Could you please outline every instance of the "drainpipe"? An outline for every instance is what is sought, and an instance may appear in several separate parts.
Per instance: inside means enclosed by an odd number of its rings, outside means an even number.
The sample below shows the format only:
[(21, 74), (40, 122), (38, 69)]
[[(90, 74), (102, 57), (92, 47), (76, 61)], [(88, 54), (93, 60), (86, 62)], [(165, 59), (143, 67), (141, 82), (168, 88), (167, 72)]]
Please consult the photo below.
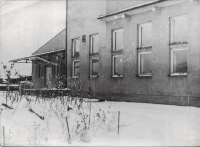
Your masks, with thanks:
[(68, 42), (68, 0), (66, 0), (66, 37), (65, 42), (66, 40), (65, 46), (66, 50), (65, 48), (65, 71), (66, 81), (65, 85), (66, 83), (65, 87), (67, 87), (67, 81), (68, 83), (67, 78), (67, 70), (68, 72), (67, 65), (67, 56)]

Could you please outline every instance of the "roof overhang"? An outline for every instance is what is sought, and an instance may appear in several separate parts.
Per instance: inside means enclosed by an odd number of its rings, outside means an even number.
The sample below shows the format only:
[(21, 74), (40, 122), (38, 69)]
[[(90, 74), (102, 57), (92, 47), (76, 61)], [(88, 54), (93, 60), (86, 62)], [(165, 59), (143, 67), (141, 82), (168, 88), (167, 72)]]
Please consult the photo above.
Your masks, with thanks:
[(129, 19), (131, 16), (132, 15), (140, 13), (149, 11), (160, 12), (162, 8), (168, 6), (177, 4), (185, 2), (188, 2), (188, 0), (157, 0), (149, 2), (134, 6), (135, 7), (132, 7), (125, 9), (112, 13), (108, 14), (104, 16), (100, 16), (100, 17), (96, 19), (99, 19), (103, 21), (110, 21), (118, 19)]
[(56, 63), (51, 62), (40, 57), (33, 55), (35, 56), (31, 56), (17, 59), (9, 61), (9, 62), (18, 63), (29, 63), (36, 62), (34, 63), (49, 65), (58, 66), (58, 64)]
[(51, 54), (59, 52), (62, 52), (66, 50), (64, 49), (58, 49), (60, 50), (56, 50), (43, 53), (38, 54), (34, 54), (34, 53), (31, 55), (36, 56), (40, 56), (44, 55)]

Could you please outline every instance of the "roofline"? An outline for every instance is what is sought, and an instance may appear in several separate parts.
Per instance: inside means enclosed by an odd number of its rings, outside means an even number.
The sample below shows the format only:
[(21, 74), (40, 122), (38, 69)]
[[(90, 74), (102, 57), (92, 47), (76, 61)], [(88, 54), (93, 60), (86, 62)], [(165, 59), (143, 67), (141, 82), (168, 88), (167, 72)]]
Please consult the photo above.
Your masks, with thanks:
[(30, 55), (34, 55), (34, 53), (41, 49), (43, 47), (49, 42), (59, 35), (60, 34), (65, 30), (66, 30), (66, 28), (61, 31), (56, 35), (48, 41), (38, 49)]
[(96, 19), (102, 19), (112, 16), (116, 15), (130, 11), (144, 7), (155, 4), (159, 3), (163, 1), (166, 1), (164, 0), (157, 0), (157, 1), (145, 3), (132, 7), (118, 11), (108, 14), (104, 16), (100, 16), (100, 17)]
[(44, 53), (36, 54), (32, 55), (34, 54), (31, 55), (36, 56), (40, 56), (44, 55), (58, 52), (65, 51), (65, 49), (60, 49), (58, 50), (52, 51)]
[[(128, 8), (118, 11), (102, 16), (99, 16), (97, 19), (104, 21), (108, 21), (113, 20), (113, 18), (111, 17), (118, 15), (132, 12), (133, 13), (129, 15), (137, 14), (138, 12), (140, 13), (144, 11), (144, 12), (147, 11), (146, 9), (142, 11), (137, 11), (140, 10), (143, 8), (147, 8), (153, 5), (160, 4), (160, 3), (169, 2), (173, 4), (181, 3), (182, 2), (187, 0), (178, 0), (174, 1), (170, 0), (155, 0), (157, 1), (149, 2), (138, 5)], [(115, 19), (117, 18), (114, 18), (114, 20)]]
[(29, 61), (39, 60), (44, 62), (48, 64), (55, 65), (53, 66), (58, 66), (58, 64), (57, 63), (53, 63), (53, 62), (47, 60), (37, 56), (31, 56), (27, 57), (17, 59), (8, 61), (11, 62), (16, 63), (16, 62), (24, 60)]

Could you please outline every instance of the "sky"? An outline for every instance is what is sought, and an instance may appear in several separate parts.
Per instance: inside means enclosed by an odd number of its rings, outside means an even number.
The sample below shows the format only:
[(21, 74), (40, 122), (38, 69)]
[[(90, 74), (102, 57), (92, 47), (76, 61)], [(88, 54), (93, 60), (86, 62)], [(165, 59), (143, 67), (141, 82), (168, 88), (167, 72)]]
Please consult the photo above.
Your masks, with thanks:
[[(66, 27), (66, 0), (39, 0), (35, 1), (31, 0), (0, 1), (0, 76), (4, 77), (4, 72), (3, 68), (2, 63), (10, 67), (10, 63), (8, 61), (15, 59), (29, 56), (35, 51), (42, 46)], [(32, 69), (30, 63), (25, 64), (19, 63), (15, 63), (13, 71), (11, 76), (14, 76), (15, 71), (19, 71), (21, 75), (31, 75)]]

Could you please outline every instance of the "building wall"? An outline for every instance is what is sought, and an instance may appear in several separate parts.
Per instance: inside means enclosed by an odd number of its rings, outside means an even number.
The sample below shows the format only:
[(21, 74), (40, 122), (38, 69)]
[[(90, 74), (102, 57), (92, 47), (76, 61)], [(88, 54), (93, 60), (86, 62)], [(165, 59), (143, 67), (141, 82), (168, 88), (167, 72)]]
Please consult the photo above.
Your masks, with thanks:
[[(96, 97), (104, 99), (130, 101), (156, 103), (183, 105), (195, 105), (200, 106), (200, 102), (196, 103), (200, 98), (199, 86), (200, 84), (200, 49), (199, 51), (200, 43), (199, 41), (200, 37), (200, 18), (199, 16), (200, 12), (199, 5), (194, 3), (183, 3), (162, 8), (161, 12), (154, 12), (150, 11), (134, 15), (131, 16), (131, 19), (121, 19), (104, 22), (97, 19), (99, 15), (105, 14), (105, 6), (108, 13), (124, 8), (133, 6), (136, 2), (115, 2), (107, 1), (105, 5), (104, 1), (100, 1), (93, 3), (90, 1), (86, 1), (78, 3), (74, 2), (68, 5), (77, 7), (72, 7), (76, 12), (72, 10), (69, 11), (68, 44), (67, 59), (68, 73), (67, 72), (68, 82), (75, 82), (80, 85), (85, 85), (83, 90), (87, 94), (88, 89), (90, 86), (95, 93), (96, 91)], [(187, 14), (189, 25), (187, 58), (188, 76), (169, 76), (170, 72), (170, 53), (169, 44), (170, 28), (169, 17)], [(151, 21), (153, 28), (153, 40), (152, 53), (153, 57), (152, 62), (153, 63), (152, 70), (152, 77), (138, 77), (138, 57), (137, 53), (138, 41), (138, 36), (137, 31), (138, 24), (144, 23)], [(111, 39), (111, 31), (118, 28), (123, 28), (124, 32), (123, 69), (123, 78), (111, 78)], [(88, 78), (89, 74), (89, 35), (93, 34), (98, 32), (100, 36), (99, 52), (100, 60), (100, 73), (99, 78)], [(72, 73), (72, 66), (71, 49), (72, 51), (71, 39), (81, 37), (86, 34), (86, 42), (81, 42), (80, 59), (80, 79), (74, 79), (71, 77)]]
[[(99, 43), (99, 48), (100, 52), (99, 53), (99, 57), (102, 58), (105, 56), (106, 49), (105, 46), (106, 26), (105, 22), (99, 21), (97, 18), (101, 15), (105, 15), (106, 9), (106, 1), (69, 1), (68, 24), (68, 35), (67, 66), (68, 71), (67, 73), (68, 81), (71, 85), (72, 86), (76, 85), (76, 89), (77, 89), (81, 86), (82, 86), (84, 91), (88, 91), (89, 87), (93, 86), (95, 90), (99, 90), (101, 88), (100, 79), (93, 79), (88, 78), (89, 74), (89, 36), (93, 34), (99, 34)], [(72, 78), (72, 60), (71, 56), (72, 52), (72, 39), (77, 38), (79, 37), (81, 39), (80, 46), (80, 58), (79, 56), (80, 64), (80, 77), (81, 78), (77, 79)], [(86, 37), (86, 42), (82, 42), (82, 36), (85, 35)], [(100, 64), (100, 68), (104, 68), (101, 62)], [(105, 74), (101, 73), (103, 77), (103, 75)]]

